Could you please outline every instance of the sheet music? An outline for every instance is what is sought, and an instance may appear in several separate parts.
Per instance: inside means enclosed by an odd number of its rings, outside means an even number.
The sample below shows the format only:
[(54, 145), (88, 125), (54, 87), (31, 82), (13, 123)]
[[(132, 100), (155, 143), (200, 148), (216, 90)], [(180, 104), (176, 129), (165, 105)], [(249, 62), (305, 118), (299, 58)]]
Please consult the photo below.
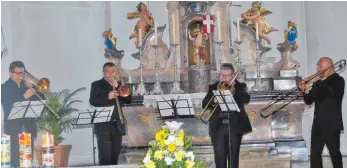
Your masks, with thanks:
[[(219, 105), (222, 111), (228, 111), (227, 105), (231, 111), (235, 111), (240, 112), (240, 110), (233, 97), (233, 96), (229, 90), (222, 90), (224, 91), (217, 90), (213, 90), (214, 95), (216, 95), (216, 98)], [(224, 102), (222, 98), (222, 96), (224, 97), (226, 104)]]
[(43, 101), (39, 102), (41, 101), (31, 101), (29, 105), (30, 105), (27, 112), (25, 116), (25, 118), (38, 118), (42, 115), (41, 114), (43, 111), (45, 105), (42, 103), (46, 103), (46, 102), (44, 99)]
[(93, 110), (87, 110), (87, 112), (83, 112), (79, 113), (78, 120), (76, 124), (82, 124), (80, 125), (85, 124), (91, 124), (91, 118), (94, 112), (94, 108)]
[(176, 106), (178, 115), (192, 115), (196, 114), (194, 112), (192, 101), (190, 95), (191, 94), (176, 94), (178, 95), (173, 95), (174, 100), (177, 100), (173, 102), (176, 103), (177, 103)]
[(173, 98), (172, 95), (159, 95), (161, 96), (156, 96), (156, 101), (158, 104), (158, 109), (160, 113), (160, 115), (164, 117), (165, 116), (172, 116), (174, 114), (174, 110), (172, 108), (173, 106), (171, 100)]
[(8, 117), (8, 120), (19, 119), (23, 118), (26, 110), (28, 106), (30, 101), (24, 101), (20, 102), (15, 102), (12, 108)]
[(77, 123), (75, 124), (80, 125), (84, 125), (91, 124), (91, 120), (93, 116), (95, 110), (96, 110), (95, 117), (93, 121), (93, 123), (98, 123), (109, 122), (111, 118), (114, 108), (114, 106), (110, 106), (108, 107), (101, 107), (86, 109), (79, 113)]

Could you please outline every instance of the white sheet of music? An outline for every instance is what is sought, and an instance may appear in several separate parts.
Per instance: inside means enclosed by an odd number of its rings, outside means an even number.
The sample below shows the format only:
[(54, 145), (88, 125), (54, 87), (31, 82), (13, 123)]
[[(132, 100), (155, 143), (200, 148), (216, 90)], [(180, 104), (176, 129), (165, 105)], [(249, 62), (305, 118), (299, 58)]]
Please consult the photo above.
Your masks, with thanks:
[(28, 118), (37, 118), (41, 116), (41, 114), (43, 111), (45, 105), (42, 103), (46, 103), (46, 102), (44, 99), (42, 102), (38, 101), (32, 101), (30, 102), (30, 106), (27, 112), (25, 117)]
[[(110, 121), (114, 108), (114, 106), (109, 106), (111, 107), (103, 107), (97, 108), (96, 114), (94, 119), (94, 123), (99, 123), (106, 122)], [(93, 116), (93, 113), (92, 114)], [(91, 120), (91, 117), (90, 118)]]
[(177, 102), (176, 107), (177, 107), (177, 111), (178, 115), (192, 115), (196, 114), (194, 112), (192, 101), (190, 95), (191, 94), (176, 94), (178, 95), (173, 95), (173, 99), (178, 101), (174, 101), (175, 104)]
[[(222, 111), (228, 111), (227, 105), (231, 111), (235, 111), (240, 112), (240, 110), (233, 97), (233, 96), (229, 90), (225, 90), (221, 91), (217, 90), (213, 90), (214, 95), (216, 95), (216, 98), (219, 105)], [(225, 100), (226, 104), (224, 102), (222, 98), (222, 96), (223, 96)], [(219, 96), (220, 94), (221, 96)]]
[(10, 113), (8, 117), (8, 120), (16, 119), (20, 119), (24, 117), (25, 112), (28, 106), (30, 101), (23, 101), (21, 102), (15, 102), (12, 109), (11, 109)]
[(83, 112), (79, 114), (79, 118), (78, 119), (77, 124), (91, 124), (91, 117), (93, 114), (94, 110), (90, 112)]
[(174, 111), (172, 107), (171, 99), (173, 98), (172, 95), (159, 95), (161, 96), (156, 96), (156, 100), (158, 104), (158, 108), (160, 111), (160, 115), (163, 116), (172, 116), (174, 112)]

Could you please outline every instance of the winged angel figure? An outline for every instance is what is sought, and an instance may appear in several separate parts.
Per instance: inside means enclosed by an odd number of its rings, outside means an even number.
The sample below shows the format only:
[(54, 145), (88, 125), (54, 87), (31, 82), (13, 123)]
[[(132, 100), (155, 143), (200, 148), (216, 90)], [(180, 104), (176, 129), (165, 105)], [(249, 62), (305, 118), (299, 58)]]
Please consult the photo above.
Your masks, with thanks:
[[(129, 12), (127, 15), (127, 18), (130, 19), (140, 18), (140, 21), (138, 21), (134, 28), (134, 33), (130, 35), (129, 39), (136, 38), (135, 45), (138, 48), (139, 38), (141, 36), (143, 40), (143, 38), (146, 34), (147, 33), (150, 31), (154, 24), (154, 20), (152, 15), (150, 11), (147, 10), (147, 6), (144, 3), (140, 2), (137, 6), (137, 11), (133, 12)], [(141, 29), (141, 34), (139, 37), (139, 29)]]
[(269, 44), (271, 44), (271, 40), (265, 35), (274, 31), (278, 31), (278, 29), (271, 27), (270, 28), (265, 17), (267, 15), (272, 14), (272, 12), (271, 11), (264, 8), (259, 1), (256, 1), (252, 3), (252, 8), (245, 12), (241, 14), (242, 19), (243, 17), (242, 23), (247, 24), (248, 24), (249, 21), (251, 21), (250, 27), (251, 26), (255, 31), (256, 23), (258, 23), (259, 29), (258, 28), (259, 34), (259, 36), (263, 39)]

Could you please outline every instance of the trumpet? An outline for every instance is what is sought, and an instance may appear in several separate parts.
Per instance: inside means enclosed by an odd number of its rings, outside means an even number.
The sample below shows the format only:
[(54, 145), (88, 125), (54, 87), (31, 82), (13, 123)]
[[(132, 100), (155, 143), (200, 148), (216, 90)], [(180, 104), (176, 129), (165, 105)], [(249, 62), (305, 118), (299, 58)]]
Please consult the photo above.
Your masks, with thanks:
[[(216, 105), (212, 108), (208, 106), (211, 106), (213, 102), (216, 97), (215, 95), (210, 98), (210, 99), (203, 110), (201, 115), (200, 118), (201, 121), (206, 124), (208, 123), (215, 111), (218, 106)], [(233, 94), (235, 90), (234, 87), (236, 79), (237, 79), (243, 74), (244, 70), (243, 68), (240, 68), (236, 73), (233, 78), (230, 82), (219, 82), (217, 86), (217, 90), (228, 90)]]
[[(276, 95), (274, 99), (264, 106), (261, 110), (261, 116), (265, 118), (266, 118), (272, 114), (283, 108), (292, 102), (298, 99), (302, 96), (302, 93), (293, 96), (288, 99), (285, 100), (285, 98), (292, 94), (297, 92), (300, 85), (300, 84), (304, 83), (306, 85), (309, 83), (318, 76), (319, 76), (328, 70), (334, 68), (334, 71), (338, 73), (342, 71), (346, 66), (346, 59), (345, 61), (344, 59), (337, 62), (329, 67), (306, 78), (302, 79), (302, 77), (296, 77), (296, 86), (287, 92)], [(277, 108), (273, 105), (278, 104)], [(308, 87), (310, 87), (309, 90), (312, 86), (312, 85)], [(279, 104), (277, 103), (282, 102)]]
[(27, 80), (32, 84), (35, 86), (36, 90), (34, 89), (33, 89), (31, 85), (27, 85), (29, 89), (31, 89), (35, 95), (39, 98), (41, 103), (43, 103), (58, 119), (59, 117), (56, 113), (49, 105), (45, 103), (41, 97), (36, 91), (37, 90), (37, 91), (42, 93), (48, 91), (50, 86), (50, 80), (47, 78), (43, 78), (39, 79), (30, 73), (26, 70), (24, 72), (24, 78), (20, 79), (23, 80)]

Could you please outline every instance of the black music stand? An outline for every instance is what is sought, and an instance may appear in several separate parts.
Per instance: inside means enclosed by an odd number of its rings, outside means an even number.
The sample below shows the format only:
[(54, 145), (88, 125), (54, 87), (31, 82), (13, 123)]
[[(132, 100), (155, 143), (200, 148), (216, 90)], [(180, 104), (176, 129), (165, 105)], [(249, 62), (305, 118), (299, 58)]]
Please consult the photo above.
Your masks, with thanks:
[(95, 152), (96, 148), (94, 144), (94, 124), (97, 123), (109, 122), (111, 120), (111, 116), (114, 108), (114, 106), (109, 106), (111, 107), (101, 107), (88, 109), (83, 112), (79, 113), (75, 124), (73, 125), (92, 125), (92, 134), (93, 152), (93, 161), (94, 165), (96, 165), (95, 158)]
[(167, 95), (157, 96), (156, 99), (157, 106), (159, 114), (158, 120), (159, 119), (167, 119), (188, 118), (194, 118), (195, 116), (193, 107), (191, 99), (189, 94), (178, 94), (176, 95)]
[(44, 104), (40, 101), (22, 101), (20, 102), (15, 102), (12, 108), (8, 117), (8, 120), (22, 120), (22, 127), (24, 132), (25, 130), (25, 126), (23, 120), (26, 118), (34, 119), (38, 119), (41, 115), (43, 111), (44, 107)]
[(230, 133), (231, 135), (230, 124), (230, 117), (232, 117), (233, 113), (236, 112), (240, 112), (240, 110), (238, 106), (233, 97), (233, 96), (229, 90), (213, 90), (214, 95), (217, 100), (216, 105), (219, 105), (220, 108), (222, 113), (227, 113), (228, 119), (228, 136), (229, 150), (228, 148), (229, 154), (229, 160), (228, 164), (229, 164), (231, 168), (231, 164), (231, 144)]

